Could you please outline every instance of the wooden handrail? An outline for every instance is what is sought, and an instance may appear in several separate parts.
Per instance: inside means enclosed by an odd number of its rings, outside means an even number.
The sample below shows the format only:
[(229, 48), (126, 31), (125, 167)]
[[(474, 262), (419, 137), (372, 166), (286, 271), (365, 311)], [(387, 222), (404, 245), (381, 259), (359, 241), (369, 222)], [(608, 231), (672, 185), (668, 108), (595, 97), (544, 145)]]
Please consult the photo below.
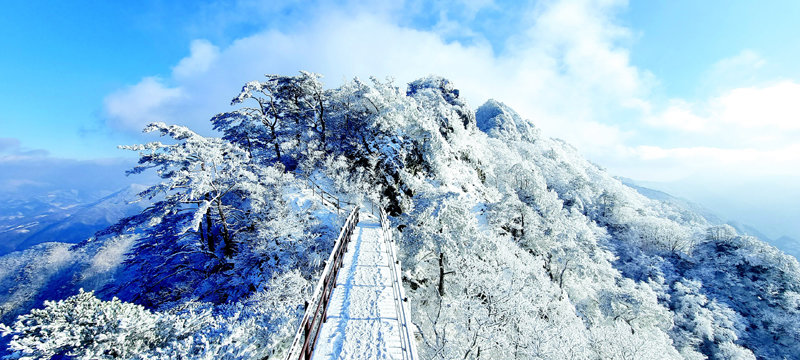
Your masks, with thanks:
[(354, 229), (359, 220), (359, 206), (355, 206), (342, 227), (336, 241), (311, 298), (311, 302), (306, 302), (305, 313), (286, 357), (287, 360), (306, 360), (311, 358), (322, 323), (326, 321), (327, 309), (333, 289), (336, 285), (336, 279), (339, 270), (342, 266), (343, 257), (347, 250)]

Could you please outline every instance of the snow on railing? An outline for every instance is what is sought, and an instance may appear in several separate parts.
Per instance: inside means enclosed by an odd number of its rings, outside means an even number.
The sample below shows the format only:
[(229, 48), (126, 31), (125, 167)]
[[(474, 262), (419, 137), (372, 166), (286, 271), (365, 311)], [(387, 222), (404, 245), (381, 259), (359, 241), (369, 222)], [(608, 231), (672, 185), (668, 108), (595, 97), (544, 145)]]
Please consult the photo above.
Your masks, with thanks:
[(328, 305), (333, 289), (336, 285), (336, 278), (346, 252), (354, 229), (359, 220), (359, 206), (355, 206), (345, 222), (336, 241), (312, 296), (310, 301), (305, 303), (305, 313), (286, 357), (287, 360), (299, 359), (304, 360), (311, 358), (322, 324), (326, 319)]
[(386, 245), (390, 263), (389, 266), (391, 275), (393, 295), (398, 318), (403, 359), (410, 360), (417, 360), (417, 356), (416, 343), (412, 329), (412, 325), (409, 304), (402, 283), (402, 275), (401, 266), (396, 253), (397, 252), (387, 215), (384, 209), (380, 206), (380, 221), (383, 232), (383, 238)]
[(312, 195), (319, 195), (324, 205), (326, 203), (331, 206), (336, 208), (338, 214), (340, 209), (344, 207), (355, 206), (356, 204), (343, 200), (337, 196), (332, 194), (325, 190), (314, 182), (310, 177), (306, 177), (306, 181), (307, 181), (312, 192)]

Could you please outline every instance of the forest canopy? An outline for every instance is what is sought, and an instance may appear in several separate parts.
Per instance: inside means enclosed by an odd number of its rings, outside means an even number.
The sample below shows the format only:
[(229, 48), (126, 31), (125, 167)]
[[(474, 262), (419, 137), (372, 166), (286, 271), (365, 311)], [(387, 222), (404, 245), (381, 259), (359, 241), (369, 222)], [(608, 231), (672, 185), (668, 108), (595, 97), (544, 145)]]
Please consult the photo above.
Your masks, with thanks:
[[(800, 272), (797, 261), (767, 244), (673, 204), (648, 199), (582, 157), (575, 148), (560, 140), (544, 137), (534, 123), (493, 99), (473, 111), (450, 81), (433, 75), (400, 87), (391, 81), (354, 79), (339, 87), (327, 88), (318, 74), (302, 72), (295, 76), (273, 75), (246, 83), (231, 103), (232, 108), (210, 119), (221, 137), (204, 137), (183, 126), (154, 123), (144, 129), (167, 137), (167, 141), (122, 147), (140, 153), (139, 165), (129, 173), (155, 172), (161, 181), (139, 194), (153, 205), (97, 235), (100, 242), (132, 236), (133, 240), (121, 266), (89, 292), (81, 292), (23, 316), (2, 330), (10, 339), (10, 356), (47, 356), (58, 353), (81, 358), (106, 357), (239, 358), (280, 356), (295, 329), (343, 218), (309, 194), (312, 182), (354, 204), (372, 201), (387, 209), (398, 244), (421, 355), (433, 359), (474, 358), (620, 359), (641, 358), (792, 358), (800, 351)], [(107, 335), (54, 341), (74, 323)], [(68, 306), (82, 309), (71, 317), (62, 314)], [(133, 326), (106, 327), (105, 321)]]

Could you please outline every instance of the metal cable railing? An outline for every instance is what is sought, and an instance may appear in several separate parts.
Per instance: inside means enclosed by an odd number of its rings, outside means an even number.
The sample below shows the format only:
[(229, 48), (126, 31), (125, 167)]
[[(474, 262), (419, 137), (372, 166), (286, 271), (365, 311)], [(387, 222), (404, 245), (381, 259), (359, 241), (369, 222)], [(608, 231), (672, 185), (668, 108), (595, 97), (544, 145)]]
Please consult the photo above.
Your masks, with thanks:
[(334, 245), (333, 249), (326, 263), (319, 281), (316, 286), (310, 302), (305, 303), (305, 314), (285, 359), (290, 360), (298, 359), (303, 360), (310, 359), (323, 322), (326, 322), (327, 309), (339, 270), (342, 266), (343, 257), (346, 252), (354, 229), (359, 220), (359, 206), (355, 206), (345, 222)]
[(396, 248), (387, 215), (384, 209), (380, 206), (380, 221), (384, 236), (383, 237), (390, 259), (389, 265), (392, 281), (393, 297), (398, 318), (403, 359), (410, 360), (417, 360), (416, 342), (411, 327), (409, 303), (402, 284), (402, 277), (401, 266), (396, 253)]

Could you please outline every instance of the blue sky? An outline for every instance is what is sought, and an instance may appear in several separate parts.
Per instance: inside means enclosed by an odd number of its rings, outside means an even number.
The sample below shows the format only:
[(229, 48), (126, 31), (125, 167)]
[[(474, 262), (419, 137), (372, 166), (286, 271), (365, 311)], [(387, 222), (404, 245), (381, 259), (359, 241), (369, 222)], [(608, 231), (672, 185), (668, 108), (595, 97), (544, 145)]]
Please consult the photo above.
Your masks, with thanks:
[(603, 0), (530, 2), (474, 0), (451, 2), (405, 1), (351, 2), (251, 1), (179, 2), (146, 0), (125, 2), (75, 2), (6, 1), (0, 14), (0, 130), (0, 156), (7, 160), (34, 156), (85, 160), (129, 156), (115, 145), (144, 141), (138, 130), (150, 120), (180, 123), (208, 133), (208, 117), (225, 110), (242, 83), (268, 73), (293, 73), (302, 69), (323, 73), (331, 86), (354, 76), (394, 76), (399, 84), (434, 72), (451, 78), (474, 108), (491, 97), (507, 103), (541, 127), (547, 135), (564, 138), (612, 173), (644, 181), (705, 204), (727, 216), (760, 226), (771, 236), (787, 234), (800, 238), (800, 227), (791, 224), (800, 216), (800, 191), (796, 185), (800, 175), (800, 68), (795, 63), (800, 56), (800, 1), (633, 1)]
[(796, 35), (800, 27), (796, 20), (800, 14), (800, 3), (793, 1), (754, 2), (750, 1), (696, 1), (679, 0), (675, 1), (632, 1), (620, 18), (622, 24), (628, 25), (637, 36), (631, 47), (631, 60), (636, 66), (650, 70), (657, 76), (666, 95), (684, 97), (707, 96), (712, 89), (703, 83), (707, 71), (718, 61), (735, 55), (744, 50), (751, 50), (769, 60), (769, 66), (759, 72), (760, 80), (770, 80), (777, 77), (798, 78), (800, 71), (794, 60), (800, 56), (800, 39)]

